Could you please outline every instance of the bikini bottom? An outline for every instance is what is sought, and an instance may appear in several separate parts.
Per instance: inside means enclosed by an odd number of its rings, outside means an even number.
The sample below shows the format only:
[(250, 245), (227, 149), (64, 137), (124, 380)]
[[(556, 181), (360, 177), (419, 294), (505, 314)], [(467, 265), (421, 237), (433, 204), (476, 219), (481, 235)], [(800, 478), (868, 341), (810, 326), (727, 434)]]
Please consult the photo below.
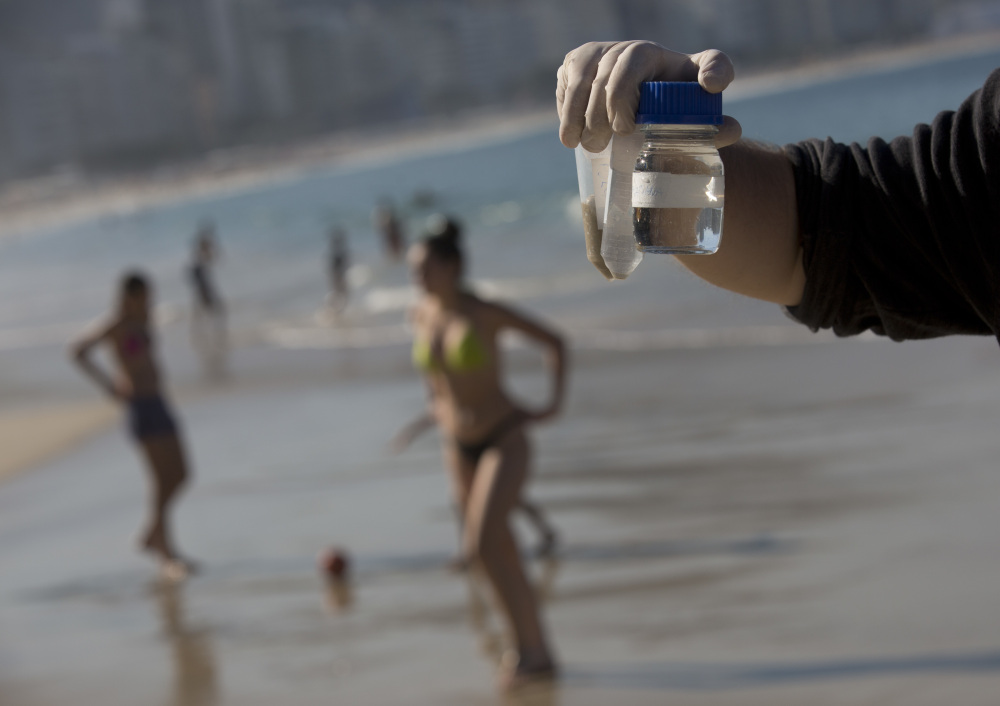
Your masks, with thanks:
[(482, 440), (475, 443), (454, 441), (455, 447), (463, 459), (476, 466), (484, 454), (491, 448), (496, 447), (506, 434), (523, 423), (524, 419), (523, 413), (519, 411), (514, 411), (502, 419), (497, 424)]

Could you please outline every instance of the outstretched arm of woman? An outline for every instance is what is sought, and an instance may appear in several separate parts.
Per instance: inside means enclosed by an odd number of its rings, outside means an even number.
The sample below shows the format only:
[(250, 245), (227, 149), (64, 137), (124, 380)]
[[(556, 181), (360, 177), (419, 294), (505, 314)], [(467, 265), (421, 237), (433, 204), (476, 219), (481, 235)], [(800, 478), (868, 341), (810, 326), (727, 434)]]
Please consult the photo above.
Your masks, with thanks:
[(104, 326), (73, 343), (70, 350), (71, 356), (78, 366), (103, 390), (114, 399), (124, 401), (127, 396), (114, 381), (110, 375), (92, 360), (90, 354), (96, 346), (110, 340), (117, 326), (117, 322)]
[(425, 380), (427, 393), (426, 408), (424, 413), (408, 422), (392, 439), (389, 443), (389, 451), (395, 454), (402, 453), (419, 436), (431, 428), (437, 425), (437, 420), (434, 408), (434, 394), (433, 389)]
[(508, 329), (515, 330), (540, 343), (548, 350), (547, 362), (552, 373), (553, 383), (552, 397), (549, 405), (528, 416), (533, 421), (545, 421), (555, 416), (560, 412), (565, 395), (567, 371), (567, 357), (566, 348), (563, 338), (559, 333), (521, 313), (501, 305), (491, 304), (489, 308), (497, 330)]
[(436, 421), (432, 413), (428, 411), (410, 421), (394, 436), (389, 445), (391, 452), (397, 454), (401, 453), (419, 436), (424, 432), (436, 425)]

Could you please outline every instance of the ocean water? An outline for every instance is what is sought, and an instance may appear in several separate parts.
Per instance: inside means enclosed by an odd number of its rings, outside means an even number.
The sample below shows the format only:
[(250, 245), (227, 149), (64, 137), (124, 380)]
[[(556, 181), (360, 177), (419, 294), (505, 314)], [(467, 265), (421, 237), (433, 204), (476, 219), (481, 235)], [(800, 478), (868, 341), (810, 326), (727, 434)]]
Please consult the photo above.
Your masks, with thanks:
[[(371, 329), (370, 345), (401, 341), (403, 313), (412, 295), (404, 265), (384, 260), (370, 216), (378, 198), (390, 197), (397, 206), (409, 237), (415, 237), (430, 212), (445, 211), (465, 223), (471, 278), (488, 294), (525, 302), (571, 327), (590, 318), (638, 325), (648, 316), (660, 327), (676, 324), (676, 313), (698, 308), (700, 300), (718, 302), (721, 313), (733, 298), (716, 298), (657, 256), (648, 256), (628, 283), (607, 284), (585, 261), (572, 152), (560, 146), (553, 125), (486, 143), (342, 167), (336, 165), (240, 191), (117, 214), (0, 240), (0, 350), (28, 349), (60, 343), (108, 308), (117, 278), (125, 268), (140, 267), (154, 276), (164, 322), (182, 322), (189, 300), (184, 272), (192, 234), (201, 220), (215, 221), (224, 254), (216, 276), (232, 311), (236, 340), (291, 345), (338, 345), (335, 340), (302, 334), (315, 329), (326, 288), (327, 231), (335, 224), (347, 229), (354, 266), (350, 275), (354, 289), (346, 320), (357, 330)], [(938, 111), (956, 107), (1000, 62), (1000, 50), (881, 68), (742, 96), (726, 103), (725, 111), (741, 120), (745, 135), (782, 144), (812, 136), (859, 142), (874, 134), (888, 138), (910, 132), (914, 123), (930, 121)], [(432, 203), (417, 204), (421, 193)]]

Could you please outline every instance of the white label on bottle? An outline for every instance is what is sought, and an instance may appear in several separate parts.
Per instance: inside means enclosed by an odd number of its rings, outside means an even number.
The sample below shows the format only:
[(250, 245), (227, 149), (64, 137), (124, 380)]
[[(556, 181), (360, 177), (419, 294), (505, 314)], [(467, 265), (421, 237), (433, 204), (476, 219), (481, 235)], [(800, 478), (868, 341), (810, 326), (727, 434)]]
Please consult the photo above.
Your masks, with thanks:
[(724, 176), (713, 177), (702, 175), (680, 175), (656, 172), (634, 172), (632, 179), (632, 208), (719, 208), (723, 206), (724, 194)]

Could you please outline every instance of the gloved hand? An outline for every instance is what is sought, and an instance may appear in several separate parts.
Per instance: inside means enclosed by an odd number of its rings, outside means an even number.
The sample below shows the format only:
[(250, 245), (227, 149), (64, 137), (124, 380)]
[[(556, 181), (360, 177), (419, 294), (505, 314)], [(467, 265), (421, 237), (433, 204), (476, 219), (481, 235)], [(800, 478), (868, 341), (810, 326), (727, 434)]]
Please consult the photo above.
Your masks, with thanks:
[[(675, 52), (649, 41), (589, 42), (568, 53), (557, 73), (557, 107), (560, 120), (559, 140), (566, 146), (572, 148), (581, 143), (588, 151), (599, 152), (605, 148), (614, 132), (626, 136), (634, 131), (640, 84), (646, 81), (697, 81), (709, 92), (718, 93), (727, 87), (735, 77), (731, 60), (722, 52), (710, 50), (691, 55)], [(726, 115), (715, 139), (716, 147), (723, 147), (738, 141), (742, 128), (735, 119)]]

